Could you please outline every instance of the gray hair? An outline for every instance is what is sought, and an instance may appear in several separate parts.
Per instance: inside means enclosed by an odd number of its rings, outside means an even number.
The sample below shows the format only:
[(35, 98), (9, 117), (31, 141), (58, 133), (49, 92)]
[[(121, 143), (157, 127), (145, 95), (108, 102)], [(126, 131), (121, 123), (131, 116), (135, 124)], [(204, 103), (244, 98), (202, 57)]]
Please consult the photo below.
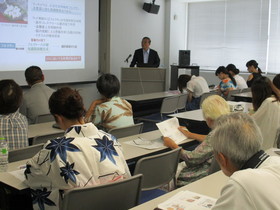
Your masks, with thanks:
[(216, 122), (215, 128), (211, 137), (211, 143), (215, 152), (224, 154), (239, 170), (256, 152), (260, 150), (263, 140), (261, 132), (259, 128), (255, 122), (248, 114), (242, 113), (232, 113), (232, 114), (221, 116)]
[(203, 102), (201, 106), (203, 113), (205, 119), (210, 118), (208, 119), (215, 120), (222, 115), (228, 114), (230, 113), (230, 109), (228, 104), (226, 100), (220, 96), (216, 95), (210, 95), (212, 96), (208, 96)]

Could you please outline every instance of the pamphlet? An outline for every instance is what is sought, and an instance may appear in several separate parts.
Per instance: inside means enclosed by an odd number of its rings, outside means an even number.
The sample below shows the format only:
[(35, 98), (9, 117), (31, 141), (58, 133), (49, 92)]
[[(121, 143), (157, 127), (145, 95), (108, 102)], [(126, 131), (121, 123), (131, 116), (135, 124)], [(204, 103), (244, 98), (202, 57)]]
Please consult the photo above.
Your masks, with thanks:
[(189, 191), (181, 191), (166, 201), (160, 204), (159, 204), (157, 209), (164, 210), (202, 210), (211, 209), (214, 205), (217, 199), (216, 199), (203, 195)]

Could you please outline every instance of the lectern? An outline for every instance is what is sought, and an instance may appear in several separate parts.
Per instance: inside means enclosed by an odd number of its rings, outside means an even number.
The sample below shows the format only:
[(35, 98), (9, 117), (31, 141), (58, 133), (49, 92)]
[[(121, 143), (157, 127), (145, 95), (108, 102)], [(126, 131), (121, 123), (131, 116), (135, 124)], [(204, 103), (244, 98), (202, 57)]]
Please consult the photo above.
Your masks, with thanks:
[(166, 80), (166, 69), (164, 68), (157, 68), (132, 67), (128, 68), (122, 68), (121, 71), (121, 95), (124, 96), (141, 94), (166, 91), (165, 90)]

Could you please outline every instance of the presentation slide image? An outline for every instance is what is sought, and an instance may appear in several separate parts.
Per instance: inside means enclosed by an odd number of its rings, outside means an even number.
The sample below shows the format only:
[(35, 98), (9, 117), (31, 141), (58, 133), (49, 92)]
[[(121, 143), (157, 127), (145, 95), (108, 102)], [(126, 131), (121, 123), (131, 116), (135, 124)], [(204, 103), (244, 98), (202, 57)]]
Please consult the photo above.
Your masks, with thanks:
[[(0, 0), (0, 56), (3, 63), (3, 70), (8, 71), (23, 70), (31, 63), (39, 66), (44, 69), (81, 69), (85, 67), (85, 0)], [(15, 58), (19, 61), (15, 63)]]

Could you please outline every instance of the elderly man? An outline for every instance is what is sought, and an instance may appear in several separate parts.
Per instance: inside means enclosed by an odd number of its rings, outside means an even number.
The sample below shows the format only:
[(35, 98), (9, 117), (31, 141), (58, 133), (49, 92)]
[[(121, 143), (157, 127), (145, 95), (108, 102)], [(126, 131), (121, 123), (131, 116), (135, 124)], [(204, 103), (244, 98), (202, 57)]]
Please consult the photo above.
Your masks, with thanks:
[(39, 115), (48, 114), (49, 114), (48, 101), (51, 95), (54, 91), (54, 90), (50, 88), (42, 82), (44, 82), (44, 76), (40, 67), (36, 66), (31, 66), (26, 69), (25, 73), (25, 77), (28, 84), (31, 87), (30, 90), (26, 91), (23, 98), (23, 104), (20, 109), (20, 112), (26, 116), (29, 124), (33, 124), (36, 123), (36, 119)]
[(151, 49), (150, 50), (151, 39), (148, 37), (144, 37), (141, 42), (142, 48), (135, 50), (134, 54), (130, 67), (134, 67), (136, 63), (137, 67), (159, 67), (160, 63), (160, 59), (157, 52), (155, 50)]
[(226, 186), (221, 190), (221, 196), (217, 201), (214, 210), (235, 209), (280, 209), (280, 201), (279, 197), (280, 193), (280, 158), (276, 156), (271, 157), (261, 150), (260, 151), (263, 139), (260, 130), (254, 121), (249, 115), (242, 113), (233, 113), (233, 114), (220, 117), (217, 122), (216, 127), (212, 136), (211, 141), (216, 159), (225, 175), (230, 176), (230, 178)]

